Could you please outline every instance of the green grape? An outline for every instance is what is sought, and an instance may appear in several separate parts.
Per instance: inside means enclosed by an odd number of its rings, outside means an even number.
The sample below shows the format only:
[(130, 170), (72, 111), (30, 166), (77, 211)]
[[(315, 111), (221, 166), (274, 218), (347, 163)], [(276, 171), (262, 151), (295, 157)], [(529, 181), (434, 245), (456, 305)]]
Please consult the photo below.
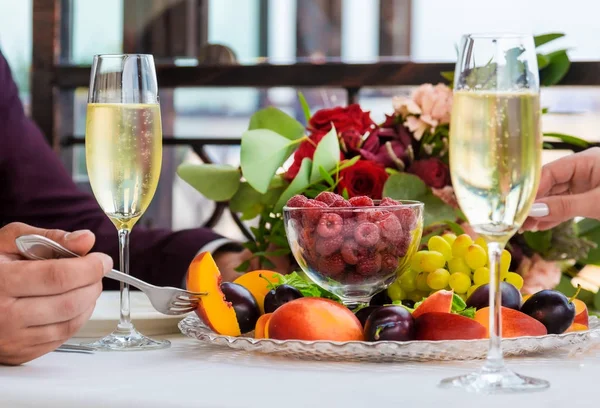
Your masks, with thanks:
[(473, 240), (470, 236), (466, 234), (461, 234), (463, 235), (458, 236), (452, 245), (452, 251), (454, 257), (463, 257), (466, 253), (469, 246), (473, 244)]
[(476, 240), (475, 238), (474, 244), (478, 245), (482, 248), (483, 248), (486, 254), (486, 258), (488, 254), (487, 249), (487, 243), (484, 238), (480, 237), (479, 236)]
[(448, 270), (441, 268), (431, 273), (427, 276), (427, 283), (431, 289), (436, 290), (440, 290), (444, 288), (448, 285), (450, 274)]
[(432, 251), (436, 251), (442, 254), (447, 261), (452, 259), (452, 248), (450, 244), (446, 240), (439, 236), (434, 236), (429, 239), (428, 244), (428, 249)]
[(510, 267), (511, 261), (511, 257), (512, 259), (510, 252), (505, 249), (502, 252), (500, 262), (500, 269), (501, 273), (504, 272), (508, 272)]
[(392, 301), (399, 300), (403, 300), (406, 296), (406, 295), (405, 291), (401, 288), (399, 280), (397, 280), (389, 286), (387, 290), (388, 295)]
[(429, 273), (425, 272), (419, 272), (416, 278), (416, 286), (417, 290), (421, 291), (425, 291), (429, 292), (431, 290), (430, 289), (428, 285), (428, 277)]
[(416, 272), (420, 272), (422, 271), (421, 264), (421, 259), (426, 251), (418, 251), (412, 256), (411, 261), (411, 269)]
[(464, 293), (458, 293), (458, 296), (462, 298), (464, 302), (465, 301), (466, 302), (468, 298), (468, 296)]
[(472, 285), (468, 290), (466, 295), (468, 299), (474, 291), (482, 285)]
[(470, 273), (470, 269), (466, 262), (464, 258), (460, 257), (456, 257), (448, 261), (448, 269), (451, 273), (462, 272), (466, 273)]
[(522, 288), (524, 283), (522, 276), (517, 273), (512, 272), (508, 272), (506, 278), (502, 280), (516, 287), (519, 292)]
[(469, 246), (466, 253), (464, 257), (467, 264), (471, 269), (476, 270), (477, 268), (485, 266), (487, 263), (487, 256), (485, 250), (478, 245), (474, 244)]
[(443, 255), (439, 252), (435, 251), (420, 251), (424, 254), (419, 258), (419, 263), (420, 271), (428, 272), (432, 272), (439, 268), (443, 268), (446, 264), (446, 260)]
[(419, 302), (423, 300), (423, 298), (425, 298), (429, 296), (429, 292), (415, 291), (408, 295), (409, 297), (409, 299), (415, 302)]
[(457, 272), (450, 275), (449, 282), (450, 287), (458, 294), (466, 293), (471, 285), (471, 281), (470, 276), (466, 274), (461, 272)]
[(452, 233), (447, 233), (442, 235), (442, 238), (447, 241), (450, 246), (453, 244), (456, 238), (456, 235)]
[(488, 268), (486, 267), (480, 267), (474, 271), (473, 277), (473, 281), (475, 285), (482, 285), (490, 282), (490, 273)]
[(399, 282), (402, 289), (406, 292), (411, 292), (415, 290), (416, 290), (416, 272), (412, 271), (413, 270), (408, 270), (399, 278)]

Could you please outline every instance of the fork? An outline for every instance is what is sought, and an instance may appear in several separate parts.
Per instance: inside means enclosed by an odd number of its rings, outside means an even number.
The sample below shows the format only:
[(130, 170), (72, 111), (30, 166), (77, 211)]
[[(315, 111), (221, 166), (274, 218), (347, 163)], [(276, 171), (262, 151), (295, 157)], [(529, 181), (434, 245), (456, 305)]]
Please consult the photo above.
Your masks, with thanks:
[[(139, 289), (147, 295), (153, 307), (159, 312), (166, 315), (176, 315), (185, 314), (195, 310), (198, 305), (200, 297), (208, 294), (205, 292), (193, 292), (173, 287), (159, 287), (145, 282), (141, 280), (113, 269), (104, 276), (118, 281), (129, 284)], [(31, 235), (24, 235), (16, 238), (16, 245), (21, 255), (30, 260), (38, 260), (68, 258), (78, 257), (80, 256), (70, 251), (54, 241), (42, 236), (33, 234)]]

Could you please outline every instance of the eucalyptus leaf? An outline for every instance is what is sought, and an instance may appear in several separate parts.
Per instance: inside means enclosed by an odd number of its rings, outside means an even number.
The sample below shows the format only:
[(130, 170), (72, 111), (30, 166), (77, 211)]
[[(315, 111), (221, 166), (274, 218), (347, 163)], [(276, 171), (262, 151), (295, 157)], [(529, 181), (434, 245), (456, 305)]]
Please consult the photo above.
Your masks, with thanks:
[(525, 241), (530, 248), (539, 253), (543, 254), (549, 250), (551, 246), (552, 242), (552, 230), (547, 230), (536, 232), (526, 231), (523, 235)]
[(549, 33), (540, 35), (534, 37), (534, 43), (536, 48), (540, 46), (555, 40), (564, 36), (566, 35), (563, 33)]
[(234, 196), (230, 199), (229, 206), (230, 210), (236, 212), (243, 213), (249, 210), (255, 206), (261, 206), (261, 202), (263, 195), (257, 191), (251, 186), (246, 182), (242, 182), (240, 185), (238, 190)]
[(321, 176), (318, 169), (321, 167), (327, 172), (328, 172), (336, 168), (340, 160), (340, 150), (337, 132), (334, 126), (321, 140), (317, 146), (313, 158), (312, 168), (310, 176), (310, 182), (314, 183), (320, 180)]
[(265, 129), (248, 130), (242, 135), (241, 146), (241, 162), (242, 174), (250, 185), (259, 192), (265, 194), (276, 172), (291, 154), (298, 141), (292, 141), (271, 130)]
[(406, 173), (397, 173), (389, 177), (384, 186), (383, 193), (383, 197), (388, 197), (400, 200), (417, 200), (427, 194), (427, 186), (420, 178), (414, 175)]
[(301, 165), (298, 173), (289, 185), (283, 192), (274, 207), (273, 211), (276, 213), (280, 212), (291, 197), (304, 191), (310, 184), (310, 174), (313, 163), (310, 159), (304, 158), (301, 163)]
[(577, 226), (579, 234), (580, 235), (582, 235), (587, 234), (596, 229), (600, 229), (600, 221), (595, 219), (587, 218), (585, 218), (577, 222)]
[(281, 110), (274, 107), (266, 107), (253, 114), (251, 118), (248, 130), (267, 129), (272, 131), (291, 140), (295, 140), (304, 136), (304, 126), (295, 119)]
[(540, 70), (544, 68), (549, 65), (550, 61), (550, 60), (546, 55), (537, 53), (537, 59), (538, 69)]
[(424, 203), (424, 225), (429, 225), (438, 222), (444, 222), (446, 223), (455, 219), (456, 215), (453, 208), (445, 203), (430, 192), (418, 200)]
[(550, 59), (550, 63), (545, 68), (540, 71), (540, 83), (544, 86), (551, 86), (559, 83), (567, 73), (570, 67), (571, 63), (567, 54), (566, 50), (560, 50), (545, 55)]
[(333, 187), (335, 184), (335, 182), (330, 174), (321, 166), (319, 168), (319, 172), (322, 179), (328, 183), (329, 185)]
[(309, 122), (311, 117), (310, 108), (302, 92), (298, 92), (298, 98), (304, 114), (306, 122), (307, 123)]
[(544, 137), (549, 137), (556, 138), (566, 143), (576, 146), (584, 148), (588, 148), (590, 144), (586, 141), (580, 138), (573, 136), (560, 133), (550, 132), (548, 133), (543, 133)]
[(238, 169), (232, 166), (219, 164), (181, 164), (177, 170), (178, 176), (207, 198), (216, 201), (226, 201), (232, 198), (238, 189), (240, 184), (240, 173)]

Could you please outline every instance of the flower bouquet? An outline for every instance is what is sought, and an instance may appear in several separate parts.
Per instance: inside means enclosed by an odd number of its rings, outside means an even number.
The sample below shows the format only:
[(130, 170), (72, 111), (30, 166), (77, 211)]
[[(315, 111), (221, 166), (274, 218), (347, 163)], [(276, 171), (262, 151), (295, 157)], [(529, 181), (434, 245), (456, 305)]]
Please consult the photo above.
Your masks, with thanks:
[[(312, 200), (324, 191), (337, 193), (347, 199), (364, 195), (375, 200), (385, 198), (424, 202), (422, 249), (431, 246), (430, 239), (444, 234), (475, 238), (457, 204), (449, 174), (448, 159), (449, 124), (452, 105), (452, 88), (441, 84), (422, 84), (408, 97), (394, 97), (390, 102), (391, 112), (382, 123), (375, 123), (369, 114), (357, 104), (320, 110), (312, 114), (304, 96), (298, 95), (305, 116), (306, 126), (274, 106), (261, 109), (251, 117), (248, 129), (241, 137), (240, 167), (215, 164), (192, 165), (183, 163), (178, 170), (178, 175), (209, 199), (228, 202), (231, 210), (241, 214), (242, 220), (252, 220), (256, 223), (251, 229), (255, 239), (245, 244), (264, 268), (274, 267), (269, 257), (290, 256), (291, 252), (284, 226), (283, 207), (291, 197), (300, 194)], [(577, 222), (569, 222), (548, 231), (518, 234), (507, 245), (506, 268), (522, 278), (511, 277), (525, 294), (556, 287), (568, 294), (575, 291), (569, 280), (582, 266), (600, 262), (600, 252), (594, 243), (600, 239), (600, 223), (588, 219)], [(569, 61), (564, 49), (550, 53), (537, 55), (543, 85), (556, 84), (569, 69)], [(586, 141), (567, 135), (550, 133), (544, 135), (580, 146), (586, 146)], [(549, 34), (536, 37), (536, 45), (543, 45), (563, 35)], [(425, 295), (432, 287), (421, 282), (417, 296)], [(594, 287), (583, 296), (589, 304), (594, 303)], [(395, 298), (406, 297), (406, 289), (400, 294), (397, 284)], [(246, 262), (238, 267), (238, 271), (246, 271), (250, 265)], [(462, 293), (466, 298), (467, 288), (476, 286), (472, 280)], [(451, 73), (441, 73), (445, 78), (451, 78)], [(600, 308), (600, 294), (595, 301)]]

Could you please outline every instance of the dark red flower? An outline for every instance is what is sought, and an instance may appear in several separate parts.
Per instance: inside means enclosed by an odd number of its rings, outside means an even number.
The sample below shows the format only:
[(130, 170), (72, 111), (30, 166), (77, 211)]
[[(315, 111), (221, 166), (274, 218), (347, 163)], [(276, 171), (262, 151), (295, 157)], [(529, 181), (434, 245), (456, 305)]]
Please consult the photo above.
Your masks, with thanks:
[(439, 159), (435, 158), (430, 158), (428, 159), (418, 160), (413, 162), (408, 171), (422, 179), (428, 186), (435, 188), (442, 188), (450, 184), (450, 174), (448, 166)]
[(381, 199), (383, 188), (388, 176), (384, 168), (380, 165), (370, 161), (360, 160), (352, 166), (341, 171), (340, 174), (340, 181), (337, 188), (340, 195), (345, 189), (350, 197), (363, 196), (367, 196), (376, 199)]
[(308, 129), (315, 133), (326, 133), (330, 131), (332, 123), (339, 135), (349, 130), (354, 130), (363, 135), (370, 129), (376, 126), (370, 117), (370, 113), (362, 110), (358, 104), (352, 104), (347, 107), (338, 107), (330, 109), (322, 109), (316, 112), (309, 121)]

